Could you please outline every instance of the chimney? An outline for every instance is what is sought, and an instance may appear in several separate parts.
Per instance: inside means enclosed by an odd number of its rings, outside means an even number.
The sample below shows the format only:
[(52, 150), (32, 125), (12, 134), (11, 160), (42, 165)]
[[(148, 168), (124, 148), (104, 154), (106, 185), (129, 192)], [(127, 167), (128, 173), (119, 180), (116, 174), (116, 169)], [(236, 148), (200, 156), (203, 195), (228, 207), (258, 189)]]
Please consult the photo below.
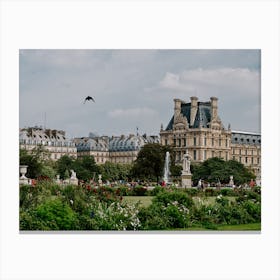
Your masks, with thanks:
[(181, 100), (179, 99), (174, 99), (174, 119), (178, 118), (181, 112)]
[(212, 97), (210, 98), (211, 102), (211, 121), (217, 119), (218, 115), (218, 105), (217, 107), (218, 98), (216, 97)]
[(197, 112), (198, 108), (198, 98), (196, 97), (190, 97), (191, 101), (191, 105), (190, 120), (190, 125), (193, 126)]

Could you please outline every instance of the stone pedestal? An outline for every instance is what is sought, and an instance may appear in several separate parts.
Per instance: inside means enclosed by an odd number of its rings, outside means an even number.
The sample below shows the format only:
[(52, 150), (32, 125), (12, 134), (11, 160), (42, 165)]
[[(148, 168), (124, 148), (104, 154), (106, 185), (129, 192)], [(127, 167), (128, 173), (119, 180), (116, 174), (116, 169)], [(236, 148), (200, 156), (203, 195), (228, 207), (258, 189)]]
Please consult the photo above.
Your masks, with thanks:
[(70, 178), (70, 180), (69, 180), (71, 185), (78, 185), (78, 179), (76, 178)]
[(19, 184), (22, 185), (29, 184), (29, 180), (25, 175), (27, 172), (27, 167), (29, 166), (25, 165), (20, 165), (19, 168), (20, 174), (21, 172), (21, 177), (19, 179)]
[(192, 182), (191, 177), (192, 179), (192, 174), (190, 173), (182, 172), (181, 179), (181, 187), (184, 188), (191, 188), (192, 186)]

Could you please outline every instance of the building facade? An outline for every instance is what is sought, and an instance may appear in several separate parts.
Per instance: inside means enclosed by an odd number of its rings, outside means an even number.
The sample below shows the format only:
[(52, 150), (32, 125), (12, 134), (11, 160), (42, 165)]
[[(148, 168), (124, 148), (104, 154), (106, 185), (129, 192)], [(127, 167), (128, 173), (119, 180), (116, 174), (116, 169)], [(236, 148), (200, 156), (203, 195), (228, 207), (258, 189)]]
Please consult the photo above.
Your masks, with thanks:
[(19, 140), (20, 148), (30, 151), (39, 146), (41, 146), (50, 153), (50, 158), (53, 160), (57, 160), (63, 156), (63, 155), (67, 155), (71, 156), (75, 158), (77, 157), (77, 149), (74, 142), (66, 138), (65, 131), (59, 130), (44, 129), (40, 127), (30, 127), (28, 128), (20, 129), (19, 134)]
[(179, 99), (174, 99), (174, 114), (166, 128), (161, 127), (160, 134), (160, 143), (163, 145), (173, 145), (175, 153), (175, 160), (177, 164), (182, 164), (183, 156), (187, 149), (192, 158), (192, 162), (201, 162), (210, 158), (217, 157), (227, 160), (235, 159), (251, 169), (257, 175), (260, 171), (261, 167), (261, 135), (256, 133), (232, 131), (230, 125), (225, 128), (218, 114), (218, 98), (212, 96), (208, 102), (199, 102), (197, 97), (190, 97), (191, 102), (185, 102)]
[(135, 161), (140, 150), (145, 144), (150, 143), (159, 143), (159, 137), (157, 136), (135, 135), (131, 134), (128, 136), (124, 136), (126, 135), (107, 137), (109, 136), (93, 137), (89, 137), (75, 138), (74, 141), (76, 145), (77, 149), (77, 156), (80, 157), (87, 155), (91, 155), (95, 157), (96, 164), (102, 164), (108, 161), (113, 163), (130, 164)]

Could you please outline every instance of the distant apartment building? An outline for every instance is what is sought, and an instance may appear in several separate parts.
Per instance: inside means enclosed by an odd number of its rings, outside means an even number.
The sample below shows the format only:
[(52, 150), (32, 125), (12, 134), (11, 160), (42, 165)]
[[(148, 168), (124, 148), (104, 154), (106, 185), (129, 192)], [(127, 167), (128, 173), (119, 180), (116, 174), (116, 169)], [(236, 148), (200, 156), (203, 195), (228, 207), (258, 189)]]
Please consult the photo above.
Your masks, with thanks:
[(129, 164), (136, 160), (138, 154), (140, 150), (145, 144), (150, 143), (159, 143), (159, 137), (157, 136), (135, 135), (131, 134), (128, 136), (123, 135), (119, 136), (110, 136), (112, 137), (104, 136), (98, 137), (96, 136), (77, 138), (74, 139), (77, 149), (77, 156), (80, 157), (87, 155), (93, 155), (97, 164), (102, 164), (108, 161), (114, 163)]
[(210, 158), (217, 157), (227, 160), (233, 159), (240, 162), (250, 169), (257, 175), (261, 172), (261, 135), (257, 133), (236, 131), (231, 130), (230, 124), (227, 128), (225, 128), (218, 114), (218, 98), (212, 96), (208, 102), (198, 102), (198, 97), (191, 97), (191, 102), (186, 102), (179, 99), (174, 99), (174, 114), (171, 119), (166, 128), (161, 127), (160, 134), (160, 141), (162, 145), (171, 145), (174, 147), (176, 164), (182, 164), (183, 156), (187, 149), (191, 157), (193, 162), (201, 162)]
[(75, 158), (77, 157), (77, 149), (74, 142), (66, 138), (65, 131), (52, 129), (44, 129), (40, 127), (35, 126), (35, 127), (24, 128), (19, 130), (19, 140), (20, 148), (30, 151), (36, 147), (41, 146), (50, 153), (50, 158), (53, 160), (57, 160), (64, 155), (71, 156)]

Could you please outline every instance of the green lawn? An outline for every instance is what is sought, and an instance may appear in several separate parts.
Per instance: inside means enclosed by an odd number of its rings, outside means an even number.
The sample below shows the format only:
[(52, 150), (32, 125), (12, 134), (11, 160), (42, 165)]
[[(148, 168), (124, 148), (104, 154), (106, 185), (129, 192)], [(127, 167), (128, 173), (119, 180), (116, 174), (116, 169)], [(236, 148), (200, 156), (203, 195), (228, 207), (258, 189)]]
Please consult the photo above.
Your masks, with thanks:
[(140, 202), (140, 206), (145, 207), (147, 207), (152, 204), (152, 201), (153, 197), (151, 196), (124, 196), (123, 199), (123, 201), (129, 204), (136, 204), (139, 200)]
[[(202, 203), (203, 201), (203, 204), (207, 205), (214, 204), (215, 202), (216, 196), (212, 197), (193, 197), (193, 199), (195, 203), (199, 203), (199, 199)], [(236, 197), (232, 197), (226, 196), (228, 197), (224, 197), (226, 198), (230, 201), (235, 201), (236, 199)]]
[(174, 230), (193, 231), (260, 231), (261, 229), (261, 223), (252, 223), (248, 224), (232, 225), (220, 225), (216, 230), (208, 229), (201, 227), (194, 227), (183, 229), (176, 229)]
[[(153, 197), (151, 196), (123, 196), (123, 201), (132, 204), (134, 204), (140, 201), (140, 205), (144, 207), (149, 207), (147, 206), (151, 205)], [(193, 197), (195, 203), (197, 203), (199, 202), (199, 198), (203, 203), (204, 204), (208, 205), (210, 204), (214, 204), (216, 197), (197, 197)], [(231, 201), (235, 201), (236, 197), (225, 197)]]

